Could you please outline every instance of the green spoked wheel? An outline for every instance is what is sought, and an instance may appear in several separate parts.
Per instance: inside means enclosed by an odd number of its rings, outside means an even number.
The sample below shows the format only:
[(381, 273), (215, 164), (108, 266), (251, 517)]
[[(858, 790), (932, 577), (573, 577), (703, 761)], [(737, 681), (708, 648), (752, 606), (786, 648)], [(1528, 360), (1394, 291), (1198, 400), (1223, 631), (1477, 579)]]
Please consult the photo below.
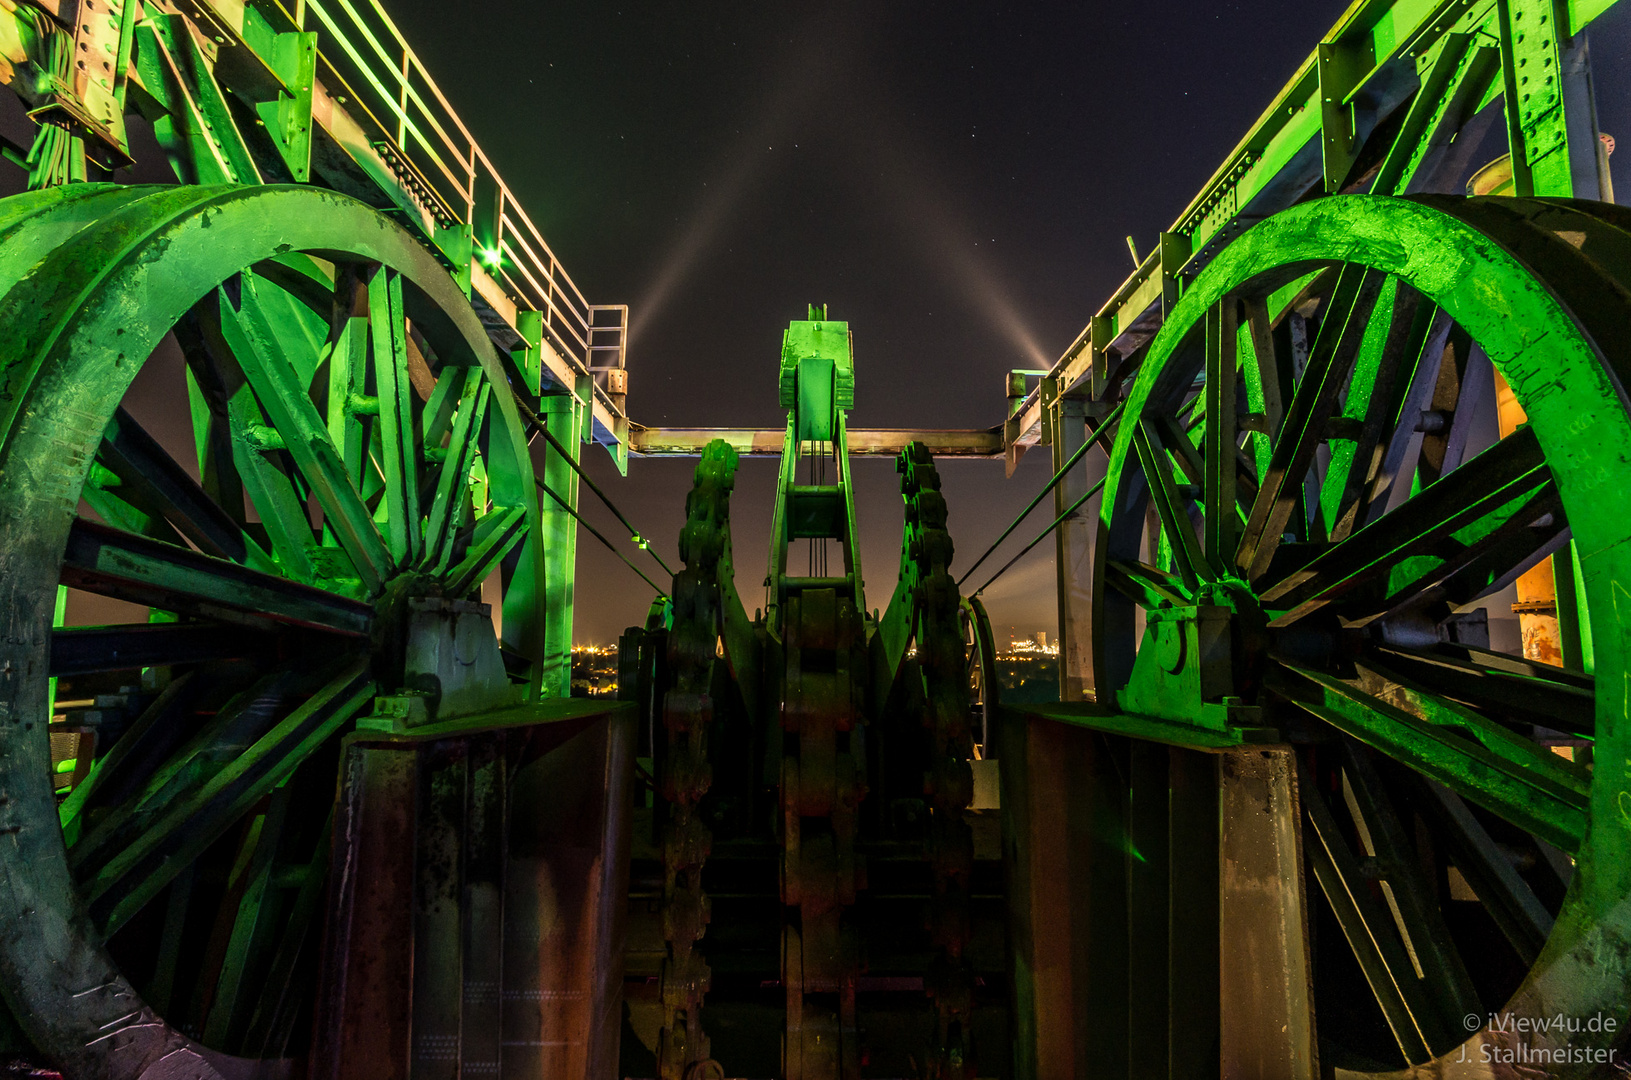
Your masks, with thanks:
[[(414, 677), (415, 618), (432, 609), (460, 611), (455, 664), (473, 663), (465, 602), (485, 596), (502, 610), (503, 664), (487, 663), (460, 692), (515, 697), (540, 685), (542, 557), (527, 440), (501, 366), (475, 312), (434, 256), (391, 220), (345, 196), (307, 188), (68, 186), (0, 201), (0, 582), (0, 992), (29, 1039), (71, 1076), (87, 1077), (278, 1075), (301, 1047), (312, 1007), (337, 741), (387, 693), (451, 705), (452, 686)], [(53, 768), (53, 743), (76, 747), (74, 766)], [(159, 431), (160, 419), (191, 416), (191, 424)]]
[[(1436, 1076), (1456, 1061), (1511, 1062), (1513, 1051), (1559, 1053), (1541, 1071), (1584, 1074), (1625, 1029), (1631, 954), (1631, 799), (1627, 794), (1626, 647), (1631, 524), (1624, 497), (1631, 451), (1628, 405), (1631, 224), (1614, 206), (1500, 199), (1413, 201), (1355, 196), (1314, 201), (1256, 225), (1200, 272), (1142, 354), (1110, 460), (1096, 558), (1095, 664), (1098, 698), (1130, 712), (1222, 732), (1267, 727), (1295, 744), (1308, 884), (1312, 1003), (1322, 1063), (1367, 1072), (1407, 1067)], [(1507, 1018), (1569, 1016), (1580, 1030), (1514, 1034), (1483, 1022), (1492, 1012)], [(1513, 615), (1556, 617), (1560, 631), (1531, 634), (1526, 656)], [(1549, 605), (1513, 590), (1537, 574), (1557, 588)], [(1547, 633), (1562, 640), (1561, 657), (1542, 653)], [(1490, 404), (1508, 386), (1516, 404)]]
[(974, 741), (982, 746), (981, 753), (989, 756), (993, 725), (996, 721), (1000, 691), (994, 635), (982, 600), (975, 595), (961, 599), (960, 624), (962, 628), (971, 721), (975, 726)]

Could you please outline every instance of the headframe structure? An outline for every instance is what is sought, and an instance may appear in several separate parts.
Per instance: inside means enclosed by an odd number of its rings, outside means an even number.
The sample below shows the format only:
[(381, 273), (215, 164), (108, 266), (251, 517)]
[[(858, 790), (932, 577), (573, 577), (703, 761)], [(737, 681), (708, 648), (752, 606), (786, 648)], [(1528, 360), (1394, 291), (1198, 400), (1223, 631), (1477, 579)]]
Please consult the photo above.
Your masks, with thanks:
[[(774, 914), (778, 1076), (856, 1078), (906, 1055), (922, 1075), (1109, 1076), (1438, 1074), (1467, 1057), (1581, 1075), (1609, 1060), (1631, 1015), (1631, 853), (1623, 824), (1631, 734), (1624, 698), (1631, 522), (1620, 494), (1631, 458), (1631, 217), (1616, 206), (1592, 86), (1588, 31), (1609, 0), (1357, 0), (1051, 369), (1008, 373), (1005, 421), (981, 431), (852, 430), (849, 328), (816, 311), (788, 329), (779, 377), (786, 430), (655, 428), (628, 419), (627, 306), (588, 303), (376, 0), (18, 0), (0, 9), (1, 73), (38, 127), (31, 142), (0, 146), (30, 190), (0, 202), (0, 549), (6, 587), (0, 651), (0, 995), (0, 1037), (76, 1076), (609, 1075), (638, 1054), (619, 979), (650, 875), (656, 934), (657, 1011), (641, 1004), (653, 1070), (690, 1080), (761, 1052), (705, 1031), (708, 966), (757, 977), (764, 957), (708, 926), (706, 884), (733, 867), (779, 867), (739, 893)], [(934, 457), (1018, 458), (1040, 444), (1052, 451), (1062, 701), (1001, 707), (979, 593), (959, 596)], [(626, 641), (627, 703), (568, 699), (580, 451), (701, 457), (674, 597)], [(847, 473), (850, 454), (897, 456), (907, 512), (899, 587), (882, 616), (865, 612)], [(769, 609), (748, 620), (731, 580), (728, 499), (737, 456), (781, 455)], [(157, 439), (126, 396), (137, 369), (169, 370), (192, 445)], [(170, 162), (178, 184), (125, 184), (138, 117)], [(1563, 1014), (1616, 1020), (1591, 1030), (1511, 1030), (1479, 1018)], [(106, 623), (69, 618), (84, 595), (136, 606)], [(928, 932), (889, 906), (928, 896)], [(811, 541), (810, 573), (792, 573), (791, 541)], [(1487, 133), (1505, 132), (1505, 155), (1475, 161)], [(737, 761), (724, 730), (744, 732), (757, 757)], [(729, 984), (714, 1007), (764, 1006)], [(1000, 764), (1000, 801), (970, 794)], [(661, 842), (629, 853), (631, 819)], [(844, 573), (817, 564), (833, 539)]]

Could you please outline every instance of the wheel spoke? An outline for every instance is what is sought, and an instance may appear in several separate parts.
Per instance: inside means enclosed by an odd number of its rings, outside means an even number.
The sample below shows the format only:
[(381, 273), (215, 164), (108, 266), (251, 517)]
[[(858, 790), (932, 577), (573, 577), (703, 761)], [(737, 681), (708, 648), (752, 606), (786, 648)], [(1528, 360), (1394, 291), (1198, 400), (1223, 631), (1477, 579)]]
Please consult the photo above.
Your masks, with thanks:
[(98, 461), (120, 479), (121, 496), (148, 514), (168, 521), (175, 530), (206, 554), (228, 559), (269, 573), (276, 568), (272, 560), (242, 529), (123, 407), (119, 407), (109, 425), (98, 455)]
[(286, 785), (273, 789), (238, 856), (239, 864), (248, 859), (236, 881), (229, 881), (228, 898), (237, 897), (237, 904), (224, 904), (217, 923), (231, 923), (225, 951), (218, 966), (202, 1036), (208, 1045), (225, 1046), (243, 1028), (253, 1001), (253, 989), (245, 985), (249, 965), (269, 947), (272, 907), (267, 894), (275, 889), (272, 882), (276, 853), (283, 840), (290, 807), (291, 792)]
[(1414, 1065), (1427, 1061), (1432, 1055), (1430, 1048), (1435, 1019), (1422, 993), (1421, 986), (1408, 957), (1385, 916), (1376, 907), (1370, 892), (1370, 885), (1316, 783), (1304, 768), (1299, 786), (1310, 829), (1306, 850), (1317, 882), (1324, 893), (1406, 1061)]
[(1561, 503), (1549, 478), (1539, 491), (1501, 507), (1475, 523), (1447, 535), (1434, 538), (1428, 554), (1407, 557), (1389, 572), (1385, 596), (1367, 603), (1358, 598), (1340, 604), (1351, 625), (1360, 626), (1375, 618), (1386, 618), (1439, 600), (1454, 606), (1469, 604), (1503, 587), (1567, 542), (1570, 533), (1560, 520)]
[(440, 447), (448, 435), (455, 416), (466, 392), (466, 382), (473, 377), (480, 378), (480, 370), (474, 367), (449, 365), (444, 367), (426, 404), (423, 413), (424, 445), (427, 449)]
[(1205, 516), (1205, 552), (1214, 577), (1220, 578), (1232, 571), (1240, 533), (1237, 508), (1238, 432), (1237, 427), (1238, 305), (1231, 297), (1207, 311), (1205, 326), (1205, 408), (1203, 505)]
[(446, 455), (441, 464), (427, 526), (424, 564), (444, 572), (454, 552), (454, 534), (459, 526), (469, 467), (475, 453), (478, 434), (484, 421), (491, 387), (485, 378), (472, 377), (465, 380), (465, 391), (454, 422)]
[(78, 519), (71, 528), (62, 568), (63, 584), (163, 610), (263, 628), (286, 622), (361, 637), (369, 634), (373, 613), (371, 606), (326, 591), (279, 578), (181, 548)]
[(187, 363), (186, 382), (201, 486), (212, 501), (240, 526), (244, 525), (244, 491), (233, 457), (227, 394), (220, 371), (214, 363), (205, 334), (204, 312), (196, 308), (181, 319), (172, 333)]
[(1166, 606), (1185, 606), (1191, 602), (1190, 596), (1177, 576), (1145, 563), (1119, 560), (1110, 560), (1107, 566), (1107, 584), (1148, 610)]
[(123, 925), (162, 889), (180, 868), (198, 856), (362, 708), (374, 694), (374, 685), (367, 680), (368, 660), (361, 658), (343, 660), (322, 688), (202, 784), (177, 795), (151, 816), (149, 825), (101, 867), (91, 868), (95, 875), (83, 877), (83, 892), (96, 921), (106, 934)]
[(124, 778), (125, 797), (107, 808), (113, 811), (89, 823), (69, 850), (69, 866), (81, 880), (94, 877), (179, 797), (195, 787), (225, 760), (227, 750), (250, 746), (275, 724), (276, 716), (300, 693), (312, 690), (311, 682), (301, 677), (295, 662), (286, 662), (229, 698), (182, 739), (169, 742), (170, 752), (162, 757), (143, 755), (144, 773)]
[(248, 627), (196, 622), (151, 623), (63, 628), (53, 630), (50, 651), (50, 674), (55, 677), (251, 657), (274, 647), (276, 638)]
[(1397, 423), (1403, 399), (1412, 381), (1416, 364), (1433, 324), (1435, 308), (1410, 287), (1391, 278), (1378, 305), (1388, 316), (1374, 321), (1355, 365), (1342, 414), (1358, 428), (1353, 438), (1334, 439), (1320, 499), (1328, 536), (1333, 541), (1341, 541), (1353, 532), (1362, 510), (1362, 500), (1374, 481), (1381, 462), (1382, 436)]
[(380, 268), (370, 281), (368, 291), (375, 380), (378, 393), (382, 459), (380, 463), (384, 477), (389, 547), (394, 558), (403, 565), (416, 561), (421, 552), (419, 501), (420, 453), (413, 410), (413, 390), (407, 373), (406, 326), (399, 275), (387, 268)]
[(332, 812), (319, 833), (320, 838), (312, 858), (306, 866), (299, 892), (294, 900), (285, 926), (276, 946), (241, 1043), (241, 1051), (252, 1057), (273, 1058), (282, 1057), (300, 1004), (299, 991), (292, 985), (296, 968), (314, 925), (320, 924), (331, 851)]
[(1142, 422), (1135, 431), (1133, 438), (1165, 536), (1170, 544), (1175, 567), (1186, 588), (1193, 594), (1199, 584), (1198, 569), (1203, 564), (1195, 533), (1183, 500), (1179, 496), (1171, 474), (1171, 460), (1149, 422)]
[(279, 333), (262, 308), (252, 274), (242, 276), (241, 306), (235, 311), (229, 303), (223, 303), (223, 329), (245, 375), (272, 420), (284, 446), (315, 493), (328, 521), (369, 593), (378, 591), (392, 565), (382, 540), (312, 402), (307, 386), (286, 350), (287, 335)]
[(1244, 317), (1244, 342), (1250, 350), (1250, 356), (1243, 359), (1240, 365), (1251, 411), (1258, 417), (1255, 430), (1262, 438), (1253, 441), (1262, 450), (1254, 474), (1266, 473), (1270, 449), (1277, 438), (1284, 415), (1280, 361), (1276, 347), (1271, 317), (1265, 301), (1257, 298), (1248, 298), (1241, 303)]
[(79, 497), (107, 524), (123, 531), (182, 547), (187, 546), (184, 538), (167, 520), (136, 505), (131, 499), (141, 500), (139, 492), (126, 490), (121, 478), (94, 460)]
[(1561, 519), (1561, 502), (1554, 487), (1548, 486), (1488, 535), (1476, 539), (1444, 564), (1417, 578), (1402, 582), (1386, 600), (1385, 616), (1430, 600), (1442, 600), (1456, 608), (1464, 607), (1501, 590), (1569, 543), (1570, 531)]
[[(1595, 731), (1595, 692), (1590, 677), (1573, 676), (1559, 668), (1518, 661), (1523, 670), (1506, 670), (1478, 660), (1479, 656), (1488, 656), (1498, 663), (1514, 658), (1443, 644), (1430, 653), (1381, 648), (1375, 652), (1390, 668), (1447, 697), (1469, 704), (1488, 716), (1511, 717), (1513, 721), (1591, 737)], [(1450, 655), (1452, 649), (1470, 655)]]
[(1395, 485), (1403, 484), (1406, 494), (1416, 471), (1414, 462), (1407, 470), (1406, 463), (1413, 447), (1419, 458), (1420, 446), (1415, 434), (1423, 427), (1446, 345), (1454, 324), (1448, 314), (1441, 310), (1436, 313), (1417, 359), (1389, 439), (1381, 449), (1371, 483), (1361, 494), (1361, 506), (1355, 520), (1355, 528), (1376, 521), (1387, 511)]
[(1416, 803), (1437, 826), (1437, 833), (1446, 840), (1453, 862), (1526, 966), (1533, 966), (1553, 928), (1554, 918), (1514, 868), (1509, 856), (1500, 849), (1458, 794), (1444, 785), (1425, 778), (1417, 778), (1424, 797)]
[(202, 691), (204, 682), (196, 672), (185, 672), (172, 679), (125, 732), (97, 761), (85, 781), (75, 786), (59, 810), (66, 844), (71, 848), (79, 838), (86, 810), (111, 801), (117, 801), (145, 779), (180, 738), (181, 725)]
[(1504, 537), (1503, 526), (1524, 529), (1544, 515), (1558, 511), (1554, 486), (1537, 440), (1529, 429), (1521, 429), (1403, 506), (1316, 557), (1308, 565), (1261, 592), (1263, 602), (1290, 609), (1270, 625), (1285, 626), (1363, 586), (1385, 580), (1385, 604), (1372, 606), (1374, 610), (1390, 610), (1413, 591), (1462, 569)]
[[(1457, 1041), (1462, 1017), (1483, 1012), (1476, 989), (1446, 925), (1432, 883), (1425, 879), (1411, 844), (1367, 748), (1351, 739), (1344, 739), (1344, 792), (1365, 854), (1377, 860), (1381, 889), (1422, 986), (1440, 1021), (1438, 1035)], [(1434, 1049), (1442, 1052), (1446, 1044), (1435, 1041)]]
[(1387, 275), (1355, 265), (1343, 267), (1307, 365), (1288, 408), (1236, 556), (1236, 564), (1250, 580), (1264, 575), (1295, 505), (1302, 500), (1304, 482), (1359, 349), (1376, 300)]
[(1171, 416), (1163, 413), (1147, 418), (1160, 447), (1170, 453), (1185, 483), (1191, 486), (1196, 493), (1203, 492), (1206, 467), (1201, 452), (1196, 446), (1191, 432), (1196, 425), (1203, 427), (1201, 438), (1205, 438), (1205, 412), (1197, 412), (1186, 425), (1181, 425)]
[(1465, 706), (1437, 694), (1368, 656), (1355, 661), (1361, 674), (1360, 687), (1371, 696), (1435, 726), (1455, 730), (1475, 740), (1491, 753), (1506, 760), (1514, 768), (1528, 770), (1563, 798), (1582, 804), (1588, 799), (1591, 779), (1588, 771)]
[(334, 295), (335, 314), (329, 350), (329, 380), (326, 423), (330, 441), (339, 455), (345, 476), (357, 491), (366, 493), (370, 417), (377, 414), (377, 401), (367, 396), (368, 319), (355, 266), (344, 265), (339, 268)]
[(447, 594), (455, 597), (462, 596), (480, 584), (523, 537), (526, 520), (526, 508), (518, 506), (512, 507), (496, 507), (477, 522), (474, 536), (462, 560), (447, 575)]
[(1474, 646), (1446, 643), (1439, 646), (1441, 652), (1453, 655), (1469, 663), (1483, 666), (1492, 672), (1508, 674), (1527, 679), (1554, 682), (1559, 685), (1575, 687), (1589, 694), (1595, 692), (1596, 680), (1594, 676)]
[(1589, 800), (1585, 794), (1532, 766), (1519, 764), (1458, 733), (1475, 723), (1481, 733), (1494, 725), (1470, 712), (1453, 728), (1424, 720), (1328, 675), (1287, 665), (1283, 669), (1298, 678), (1275, 686), (1301, 708), (1347, 734), (1450, 788), (1516, 825), (1571, 853), (1579, 848), (1585, 830)]
[(1489, 363), (1460, 326), (1451, 330), (1442, 356), (1425, 419), (1434, 420), (1435, 429), (1424, 432), (1418, 468), (1420, 482), (1425, 488), (1461, 465), (1474, 414), (1486, 390), (1492, 391)]
[[(308, 514), (281, 451), (281, 441), (268, 422), (222, 332), (222, 307), (228, 307), (218, 290), (196, 307), (184, 324), (190, 328), (183, 344), (187, 351), (190, 375), (212, 418), (208, 424), (210, 461), (205, 464), (204, 477), (216, 477), (218, 503), (227, 508), (228, 493), (236, 490), (240, 503), (245, 494), (257, 512), (282, 573), (303, 581), (313, 581), (319, 552)], [(195, 405), (195, 433), (200, 425), (199, 408)], [(221, 422), (216, 411), (223, 409), (225, 421)]]

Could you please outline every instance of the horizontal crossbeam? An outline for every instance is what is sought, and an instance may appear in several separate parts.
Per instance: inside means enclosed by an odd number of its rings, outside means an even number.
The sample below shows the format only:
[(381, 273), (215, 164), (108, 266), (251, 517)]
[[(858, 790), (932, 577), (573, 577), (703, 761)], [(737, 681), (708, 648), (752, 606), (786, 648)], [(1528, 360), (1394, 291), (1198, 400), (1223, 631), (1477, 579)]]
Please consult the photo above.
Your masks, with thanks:
[[(933, 457), (1001, 457), (1003, 452), (1002, 428), (923, 430), (848, 428), (848, 452), (853, 456), (898, 456), (910, 442), (921, 443)], [(631, 430), (629, 440), (631, 452), (647, 456), (698, 457), (710, 442), (721, 438), (732, 446), (740, 456), (780, 456), (786, 437), (785, 428), (768, 429), (643, 427)]]
[(366, 604), (168, 544), (79, 519), (72, 526), (62, 565), (62, 584), (169, 611), (214, 618), (245, 625), (265, 627), (275, 623), (289, 623), (365, 637), (372, 624), (372, 608)]
[(249, 657), (271, 646), (276, 637), (246, 627), (194, 622), (175, 623), (148, 623), (62, 628), (53, 631), (50, 655), (50, 675), (55, 677)]

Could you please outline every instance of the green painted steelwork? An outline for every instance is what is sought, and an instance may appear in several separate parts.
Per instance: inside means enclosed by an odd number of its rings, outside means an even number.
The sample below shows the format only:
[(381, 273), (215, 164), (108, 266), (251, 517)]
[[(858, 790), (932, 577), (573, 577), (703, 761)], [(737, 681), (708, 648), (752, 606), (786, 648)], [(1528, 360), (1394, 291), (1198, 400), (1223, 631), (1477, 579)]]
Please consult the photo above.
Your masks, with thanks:
[[(7, 60), (6, 81), (45, 122), (28, 162), (36, 188), (81, 180), (128, 159), (121, 119), (126, 108), (145, 115), (183, 183), (319, 181), (400, 213), (411, 229), (444, 258), (478, 305), (491, 311), (498, 345), (529, 348), (533, 396), (545, 385), (571, 394), (587, 379), (593, 437), (625, 468), (627, 424), (620, 381), (613, 397), (605, 371), (624, 372), (627, 307), (588, 303), (378, 3), (233, 4), (209, 2), (188, 13), (134, 2), (109, 4), (107, 16), (26, 4), (0, 16), (0, 53)], [(91, 79), (58, 61), (89, 49), (108, 56), (106, 71)], [(242, 126), (234, 105), (256, 121)]]
[[(86, 9), (47, 13), (28, 5), (0, 14), (0, 49), (9, 61), (7, 82), (31, 106), (52, 109), (29, 160), (34, 188), (84, 180), (124, 160), (123, 109), (145, 115), (180, 181), (195, 184), (316, 181), (393, 211), (448, 266), (486, 322), (495, 345), (516, 355), (520, 377), (506, 383), (542, 413), (555, 410), (544, 400), (560, 395), (577, 402), (573, 441), (604, 445), (626, 472), (628, 422), (624, 413), (626, 306), (588, 304), (378, 3), (206, 4), (188, 13), (133, 1), (113, 6), (111, 23)], [(551, 605), (552, 689), (566, 692), (576, 542), (547, 504), (551, 549), (543, 598)], [(88, 80), (56, 71), (78, 45), (101, 52), (104, 23), (113, 27), (106, 75)], [(576, 505), (575, 481), (563, 474), (550, 484)], [(245, 480), (253, 487), (279, 483), (250, 467)], [(265, 506), (293, 503), (261, 490)], [(411, 514), (412, 506), (391, 506), (387, 518)], [(293, 518), (272, 523), (287, 536)], [(358, 541), (355, 521), (341, 535)]]
[[(1616, 208), (1506, 200), (1420, 201), (1353, 196), (1309, 202), (1243, 234), (1190, 283), (1141, 362), (1116, 438), (1104, 497), (1095, 595), (1096, 663), (1101, 703), (1112, 690), (1126, 711), (1198, 728), (1195, 744), (1300, 708), (1562, 849), (1573, 852), (1578, 867), (1555, 927), (1508, 1010), (1626, 1011), (1628, 971), (1600, 960), (1631, 934), (1621, 908), (1629, 880), (1619, 793), (1626, 786), (1624, 701), (1598, 693), (1588, 727), (1595, 745), (1589, 774), (1513, 731), (1498, 690), (1472, 697), (1458, 661), (1418, 643), (1370, 654), (1376, 643), (1403, 643), (1424, 595), (1458, 605), (1473, 602), (1572, 535), (1596, 645), (1596, 679), (1611, 682), (1626, 633), (1622, 600), (1631, 529), (1617, 501), (1600, 495), (1631, 458), (1631, 420), (1613, 384), (1626, 362), (1622, 345), (1592, 328), (1618, 309), (1594, 300), (1631, 251)], [(1487, 353), (1527, 411), (1530, 425), (1439, 478), (1419, 476), (1397, 509), (1373, 502), (1398, 475), (1375, 471), (1414, 422), (1406, 390), (1419, 366), (1452, 361), (1470, 340)], [(1239, 436), (1216, 437), (1211, 419), (1229, 398), (1191, 380), (1235, 382), (1255, 365), (1270, 373), (1285, 346), (1253, 321), (1287, 319), (1305, 294), (1320, 297), (1320, 325), (1299, 379), (1287, 381), (1283, 419), (1265, 428), (1272, 446), (1226, 471), (1209, 467)], [(1341, 269), (1278, 312), (1258, 300), (1323, 265)], [(1507, 660), (1564, 695), (1569, 677), (1560, 669)], [(1412, 1062), (1452, 1051), (1443, 1041), (1413, 1042), (1401, 1035), (1401, 1049)], [(1316, 493), (1304, 488), (1320, 442), (1330, 446)], [(1163, 418), (1192, 407), (1200, 430), (1185, 436)], [(1327, 893), (1346, 888), (1340, 870), (1315, 864)], [(1263, 409), (1263, 391), (1248, 380), (1248, 410)], [(1557, 238), (1557, 229), (1580, 232), (1583, 251)], [(1142, 644), (1134, 652), (1135, 611), (1141, 612)]]
[[(344, 195), (298, 186), (121, 187), (89, 184), (50, 188), (0, 202), (0, 308), (8, 326), (0, 426), (0, 530), (8, 591), (0, 775), (7, 790), (4, 922), (17, 930), (0, 949), (0, 992), (35, 1044), (78, 1076), (135, 1076), (168, 1053), (233, 1076), (254, 1067), (193, 1043), (157, 1017), (113, 964), (102, 943), (168, 887), (210, 846), (246, 820), (275, 828), (263, 806), (375, 701), (375, 690), (403, 684), (422, 717), (472, 691), (403, 674), (404, 630), (417, 597), (469, 598), (492, 576), (505, 649), (523, 682), (486, 688), (497, 704), (542, 692), (549, 635), (535, 601), (545, 582), (542, 534), (526, 431), (507, 386), (508, 375), (478, 317), (440, 262), (403, 228)], [(191, 676), (170, 683), (110, 754), (57, 813), (46, 732), (57, 582), (269, 636), (273, 667), (171, 751), (154, 756), (163, 732), (185, 721)], [(119, 407), (132, 380), (168, 332), (182, 344), (199, 480)], [(206, 1029), (218, 1048), (237, 1049), (256, 1001), (219, 1002)], [(75, 518), (82, 490), (107, 524)], [(308, 654), (312, 632), (329, 643), (320, 662)], [(268, 962), (235, 946), (228, 964)], [(248, 969), (226, 968), (220, 984), (233, 989)], [(489, 630), (489, 668), (503, 670)]]

